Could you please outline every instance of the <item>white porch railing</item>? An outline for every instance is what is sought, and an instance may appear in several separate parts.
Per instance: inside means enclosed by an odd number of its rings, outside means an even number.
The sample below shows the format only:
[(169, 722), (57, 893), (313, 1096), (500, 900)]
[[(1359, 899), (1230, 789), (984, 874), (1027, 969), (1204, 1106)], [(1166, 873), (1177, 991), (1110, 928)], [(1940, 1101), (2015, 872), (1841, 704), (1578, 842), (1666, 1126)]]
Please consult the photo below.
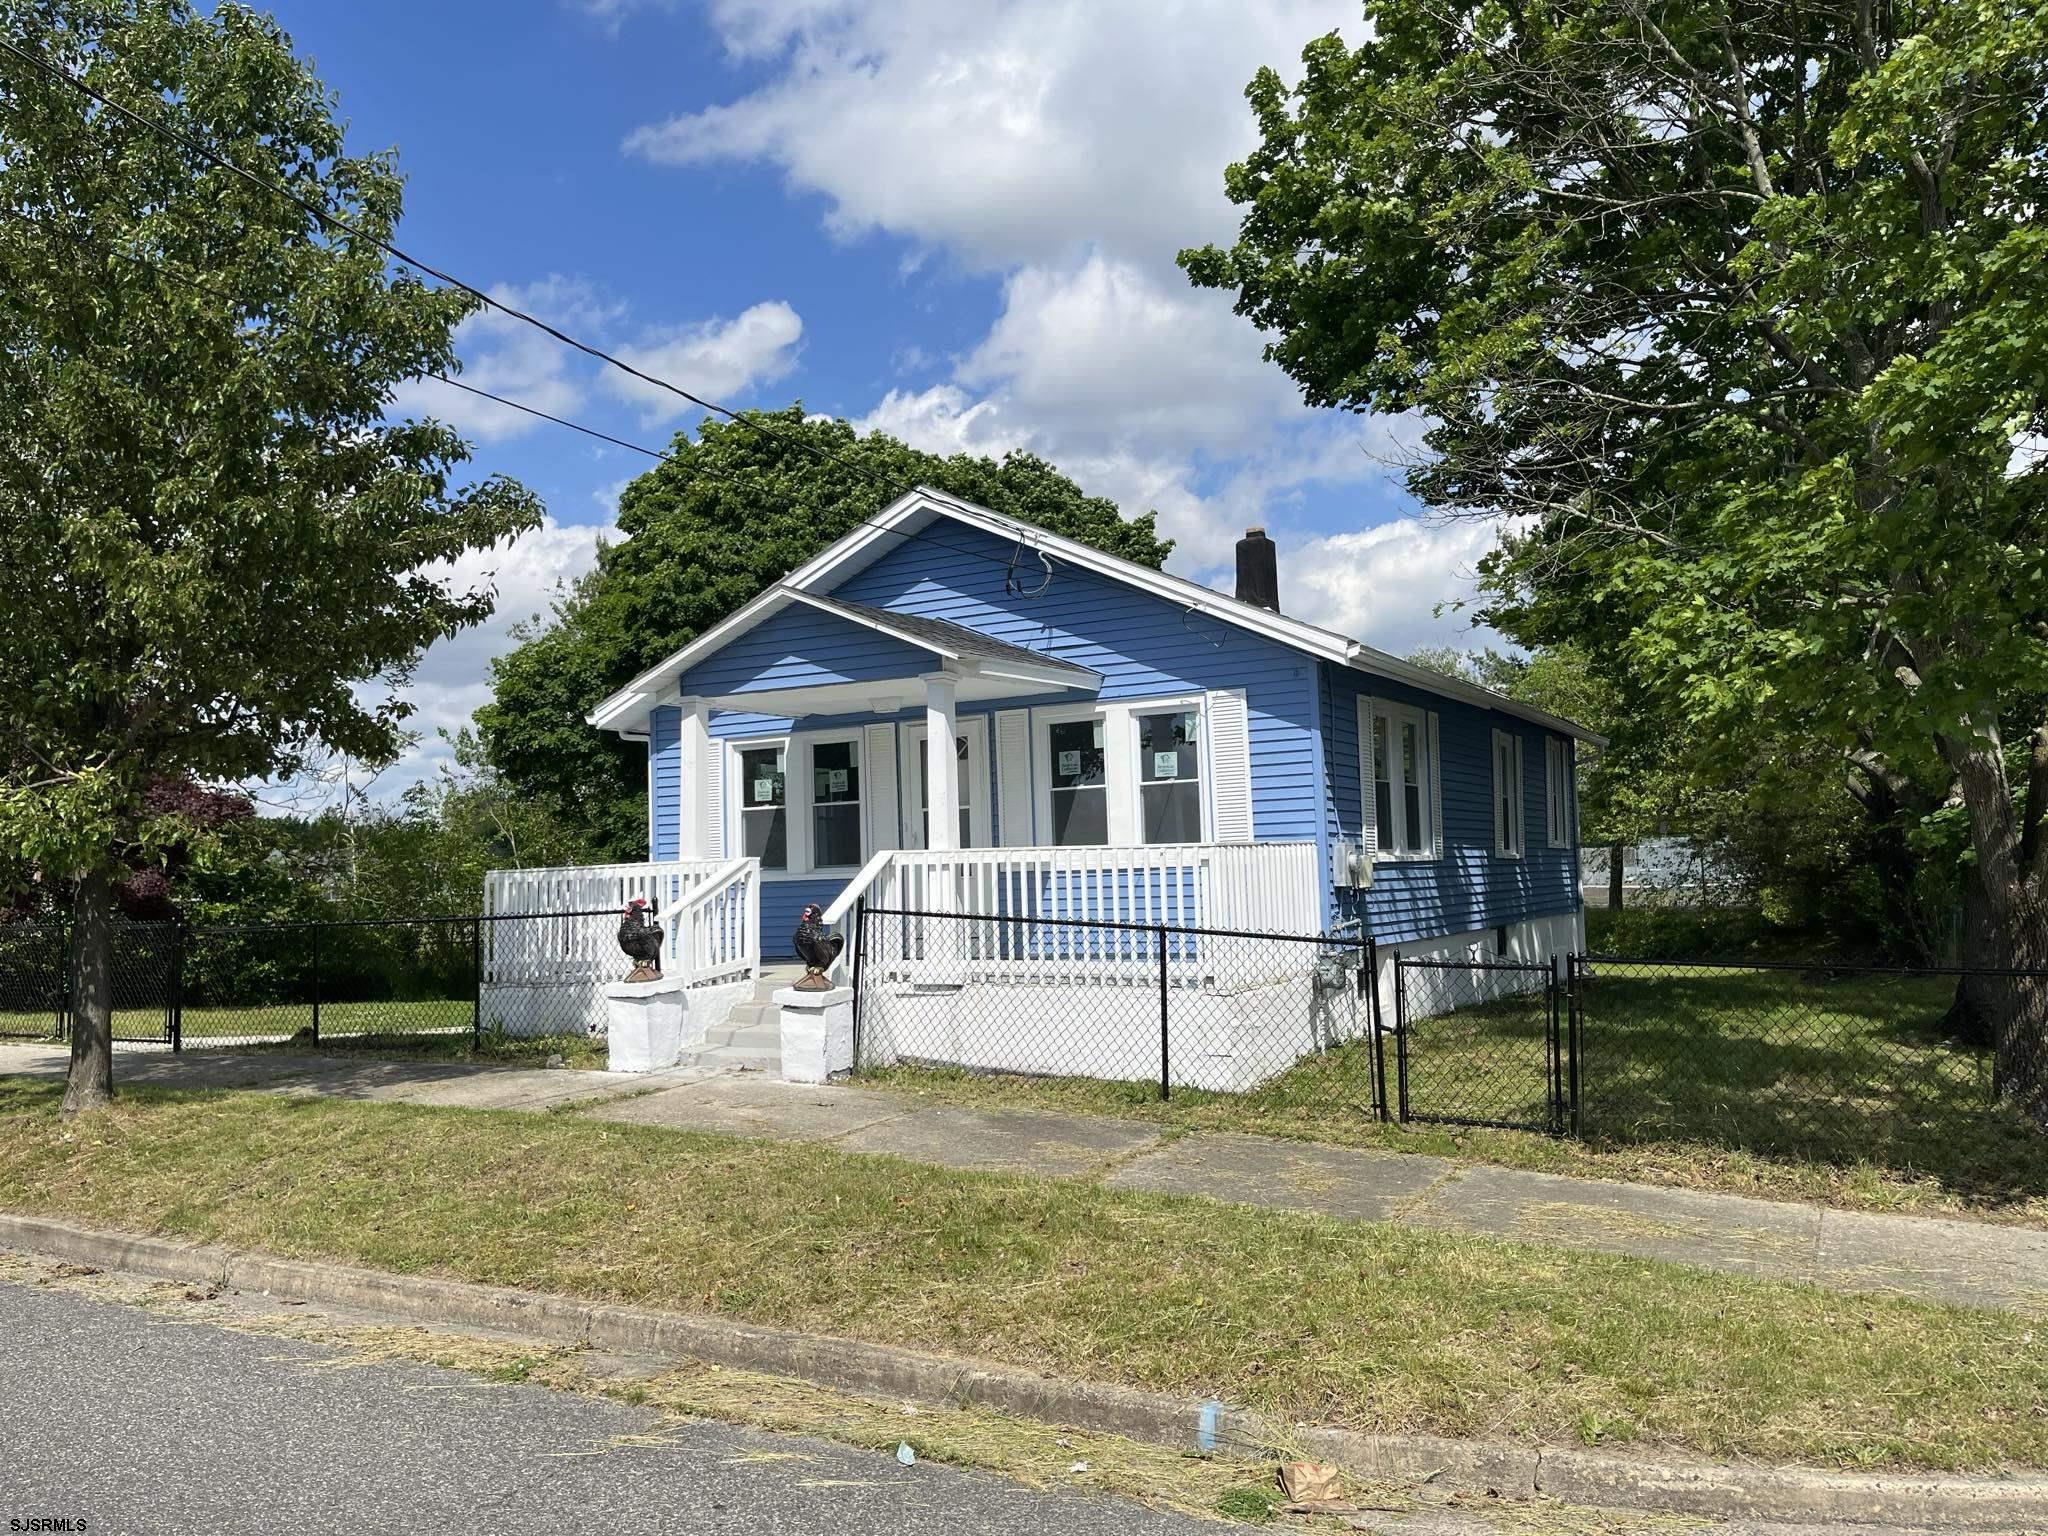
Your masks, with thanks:
[(484, 916), (484, 938), (487, 980), (500, 985), (541, 986), (580, 986), (620, 979), (621, 955), (616, 938), (619, 915), (633, 898), (647, 900), (659, 913), (667, 913), (684, 895), (721, 868), (722, 860), (692, 860), (645, 864), (623, 864), (488, 871), (484, 880)]
[[(900, 917), (887, 948), (906, 978), (940, 983), (971, 974), (979, 979), (1024, 982), (1056, 978), (1140, 982), (1158, 978), (1154, 936), (1140, 929), (1218, 929), (1254, 933), (1315, 934), (1324, 927), (1326, 898), (1315, 844), (1295, 843), (893, 852), (877, 855), (825, 912), (825, 921), (848, 936), (838, 973), (846, 976), (856, 942), (850, 921), (858, 905), (901, 912), (938, 914), (929, 923)], [(1199, 943), (1169, 937), (1170, 969), (1200, 979)]]
[(752, 983), (759, 969), (759, 895), (761, 868), (758, 858), (742, 857), (718, 866), (664, 913), (666, 971), (690, 989)]

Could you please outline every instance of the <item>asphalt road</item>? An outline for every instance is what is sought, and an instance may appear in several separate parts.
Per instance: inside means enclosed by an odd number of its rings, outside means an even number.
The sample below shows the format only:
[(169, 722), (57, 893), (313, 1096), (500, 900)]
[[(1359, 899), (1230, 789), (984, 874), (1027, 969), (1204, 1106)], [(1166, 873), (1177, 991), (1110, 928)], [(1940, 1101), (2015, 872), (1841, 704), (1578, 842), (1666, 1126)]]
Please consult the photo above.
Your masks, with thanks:
[(712, 1424), (665, 1425), (652, 1412), (534, 1387), (495, 1384), (436, 1367), (391, 1362), (320, 1370), (330, 1353), (314, 1345), (240, 1333), (57, 1292), (0, 1283), (0, 1532), (37, 1530), (30, 1519), (81, 1521), (96, 1536), (407, 1532), (566, 1536), (587, 1532), (917, 1536), (1030, 1531), (1050, 1536), (1215, 1536), (1217, 1525), (1175, 1518), (1120, 1500), (1031, 1491), (999, 1479), (813, 1441)]

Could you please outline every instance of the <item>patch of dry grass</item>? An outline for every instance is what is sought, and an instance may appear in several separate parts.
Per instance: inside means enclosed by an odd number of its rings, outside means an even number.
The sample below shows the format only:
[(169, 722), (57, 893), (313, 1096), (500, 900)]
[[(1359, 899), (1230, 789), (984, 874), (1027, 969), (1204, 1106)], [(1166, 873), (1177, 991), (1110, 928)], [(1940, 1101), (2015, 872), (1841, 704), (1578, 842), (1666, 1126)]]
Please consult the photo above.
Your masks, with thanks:
[(1760, 1282), (1619, 1258), (1020, 1177), (941, 1170), (892, 1159), (580, 1119), (251, 1095), (128, 1094), (113, 1111), (70, 1126), (56, 1120), (53, 1085), (0, 1080), (0, 1206), (280, 1253), (706, 1313), (1009, 1362), (1068, 1376), (1226, 1398), (1304, 1422), (1555, 1442), (1638, 1443), (1847, 1466), (2048, 1466), (2048, 1360), (2025, 1318)]

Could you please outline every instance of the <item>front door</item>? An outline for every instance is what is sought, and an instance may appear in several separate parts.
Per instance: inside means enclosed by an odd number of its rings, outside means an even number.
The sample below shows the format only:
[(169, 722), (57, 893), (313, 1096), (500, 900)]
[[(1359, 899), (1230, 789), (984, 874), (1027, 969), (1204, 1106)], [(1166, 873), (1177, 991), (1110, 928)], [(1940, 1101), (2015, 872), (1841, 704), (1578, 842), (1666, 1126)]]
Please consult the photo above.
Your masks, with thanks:
[[(970, 717), (959, 720), (954, 752), (959, 796), (959, 847), (986, 847), (990, 845), (989, 784), (986, 717)], [(928, 847), (926, 827), (927, 786), (926, 727), (917, 725), (905, 727), (901, 734), (902, 761), (899, 782), (902, 787), (905, 846), (914, 850)]]

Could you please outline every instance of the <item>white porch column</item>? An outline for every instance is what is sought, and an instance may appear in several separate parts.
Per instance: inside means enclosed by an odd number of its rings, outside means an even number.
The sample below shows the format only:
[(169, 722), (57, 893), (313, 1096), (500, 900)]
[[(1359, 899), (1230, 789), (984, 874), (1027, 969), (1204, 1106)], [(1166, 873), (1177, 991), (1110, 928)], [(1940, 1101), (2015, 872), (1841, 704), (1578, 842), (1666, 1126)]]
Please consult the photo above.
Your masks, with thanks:
[(956, 678), (948, 673), (925, 675), (927, 730), (925, 744), (927, 771), (927, 808), (926, 847), (932, 851), (959, 851), (958, 817), (959, 805), (956, 748)]

